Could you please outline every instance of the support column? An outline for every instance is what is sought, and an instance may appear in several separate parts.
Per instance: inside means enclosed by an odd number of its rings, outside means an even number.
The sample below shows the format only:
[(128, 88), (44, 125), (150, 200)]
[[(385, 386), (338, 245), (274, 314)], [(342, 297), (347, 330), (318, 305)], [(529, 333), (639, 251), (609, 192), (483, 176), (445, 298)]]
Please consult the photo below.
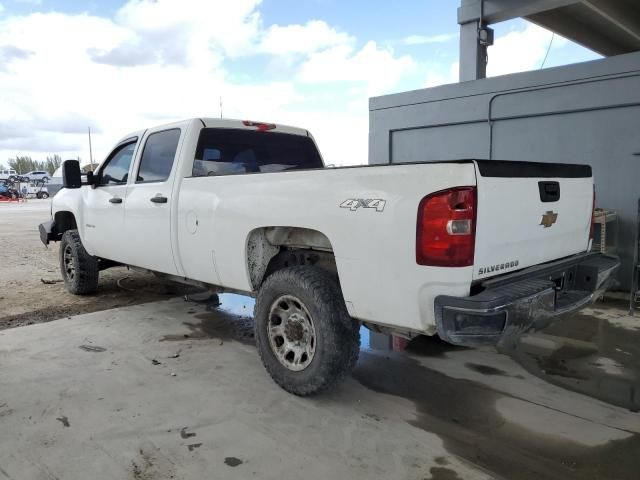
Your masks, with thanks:
[(487, 45), (481, 44), (478, 38), (478, 21), (466, 23), (460, 25), (460, 54), (459, 77), (459, 82), (469, 81), (484, 78), (486, 78), (487, 54)]

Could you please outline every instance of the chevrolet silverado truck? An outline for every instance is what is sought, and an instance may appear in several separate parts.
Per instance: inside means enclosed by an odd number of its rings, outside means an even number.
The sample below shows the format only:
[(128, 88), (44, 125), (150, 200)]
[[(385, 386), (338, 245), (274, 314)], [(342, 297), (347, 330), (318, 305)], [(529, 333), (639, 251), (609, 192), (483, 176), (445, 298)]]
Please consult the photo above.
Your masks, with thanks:
[(52, 200), (52, 219), (39, 227), (42, 242), (60, 241), (60, 267), (67, 290), (76, 295), (97, 291), (99, 271), (121, 264), (203, 287), (255, 296), (255, 339), (264, 366), (279, 386), (297, 395), (310, 395), (330, 386), (349, 372), (358, 358), (360, 326), (409, 338), (419, 335), (437, 335), (455, 345), (506, 345), (522, 332), (543, 327), (553, 319), (580, 309), (607, 290), (620, 263), (616, 257), (589, 253), (595, 192), (590, 166), (476, 160), (326, 168), (309, 131), (270, 123), (202, 118), (136, 131), (123, 138), (95, 171), (82, 181), (77, 160), (63, 163), (63, 188)]

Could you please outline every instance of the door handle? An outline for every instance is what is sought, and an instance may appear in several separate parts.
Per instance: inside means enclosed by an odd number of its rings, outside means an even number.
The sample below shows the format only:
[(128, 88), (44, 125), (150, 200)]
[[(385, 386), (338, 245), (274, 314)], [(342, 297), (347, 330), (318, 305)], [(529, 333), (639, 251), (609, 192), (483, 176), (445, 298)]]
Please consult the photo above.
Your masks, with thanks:
[(113, 204), (121, 204), (123, 202), (122, 198), (116, 197), (112, 197), (114, 198), (109, 199), (109, 202)]
[(167, 197), (162, 196), (158, 195), (158, 196), (151, 197), (150, 201), (154, 203), (167, 203), (168, 200)]

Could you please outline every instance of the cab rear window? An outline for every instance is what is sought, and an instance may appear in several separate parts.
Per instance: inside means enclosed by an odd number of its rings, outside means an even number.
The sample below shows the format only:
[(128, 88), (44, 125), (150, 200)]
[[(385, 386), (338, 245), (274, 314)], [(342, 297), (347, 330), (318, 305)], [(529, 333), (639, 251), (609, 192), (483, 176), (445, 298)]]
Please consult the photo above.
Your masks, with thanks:
[(319, 169), (324, 167), (317, 148), (311, 138), (305, 136), (273, 132), (258, 132), (250, 130), (211, 128), (206, 128), (201, 131), (194, 160), (192, 176), (214, 176), (253, 173), (265, 173), (304, 169)]

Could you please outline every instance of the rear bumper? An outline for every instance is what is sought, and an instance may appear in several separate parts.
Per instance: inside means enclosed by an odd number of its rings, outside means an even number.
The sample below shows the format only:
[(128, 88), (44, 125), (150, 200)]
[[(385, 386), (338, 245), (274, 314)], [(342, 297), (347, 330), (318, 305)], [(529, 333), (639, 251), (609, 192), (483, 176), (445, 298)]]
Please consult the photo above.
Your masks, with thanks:
[(581, 255), (553, 263), (535, 267), (484, 282), (480, 293), (467, 297), (438, 296), (435, 300), (435, 311), (438, 335), (444, 340), (452, 344), (469, 346), (488, 345), (507, 345), (522, 332), (544, 328), (556, 318), (572, 313), (590, 304), (615, 283), (614, 275), (620, 265), (619, 258), (598, 253)]

